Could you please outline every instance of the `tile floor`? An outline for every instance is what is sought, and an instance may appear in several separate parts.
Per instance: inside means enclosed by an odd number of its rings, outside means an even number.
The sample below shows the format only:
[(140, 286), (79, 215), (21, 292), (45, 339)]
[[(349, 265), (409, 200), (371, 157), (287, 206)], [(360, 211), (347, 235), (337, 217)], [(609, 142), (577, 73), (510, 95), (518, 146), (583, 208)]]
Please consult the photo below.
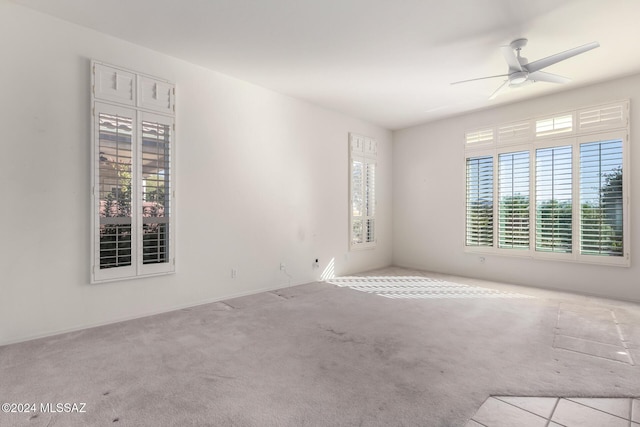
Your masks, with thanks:
[(619, 427), (640, 427), (640, 398), (576, 398), (493, 396), (487, 399), (465, 427)]

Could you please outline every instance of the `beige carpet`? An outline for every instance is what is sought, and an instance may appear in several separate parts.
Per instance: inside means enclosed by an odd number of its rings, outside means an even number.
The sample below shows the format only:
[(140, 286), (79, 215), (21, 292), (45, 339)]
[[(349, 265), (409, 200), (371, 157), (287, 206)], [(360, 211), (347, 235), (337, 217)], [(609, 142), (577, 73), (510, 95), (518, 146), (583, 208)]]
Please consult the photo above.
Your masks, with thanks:
[[(172, 425), (251, 426), (465, 426), (489, 396), (610, 397), (640, 397), (640, 305), (624, 303), (429, 274), (417, 271), (391, 268), (358, 276), (381, 277), (422, 277), (447, 283), (498, 291), (510, 297), (496, 297), (496, 293), (464, 288), (467, 296), (430, 298), (386, 298), (371, 292), (323, 283), (314, 283), (53, 337), (0, 348), (0, 402), (36, 404), (36, 412), (0, 413), (0, 426), (83, 426), (87, 425), (154, 426)], [(83, 413), (47, 411), (58, 403), (86, 403)]]

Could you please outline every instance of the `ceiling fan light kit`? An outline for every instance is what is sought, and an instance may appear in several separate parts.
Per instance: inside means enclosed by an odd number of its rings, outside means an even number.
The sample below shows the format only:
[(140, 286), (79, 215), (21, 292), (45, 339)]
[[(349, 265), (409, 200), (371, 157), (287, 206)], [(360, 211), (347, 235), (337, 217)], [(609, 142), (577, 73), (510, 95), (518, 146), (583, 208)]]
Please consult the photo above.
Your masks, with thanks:
[(509, 75), (509, 85), (512, 86), (520, 85), (520, 84), (525, 82), (529, 77), (529, 73), (525, 71), (519, 71), (513, 73)]
[(571, 81), (569, 78), (551, 73), (540, 71), (542, 69), (577, 55), (596, 48), (600, 46), (598, 42), (594, 42), (567, 50), (529, 63), (527, 58), (521, 56), (521, 49), (527, 45), (528, 39), (524, 38), (520, 38), (512, 41), (508, 46), (502, 46), (501, 49), (503, 55), (508, 66), (508, 72), (505, 74), (460, 81), (451, 83), (451, 85), (499, 77), (506, 77), (502, 84), (492, 93), (489, 99), (493, 99), (498, 96), (501, 92), (507, 88), (516, 88), (539, 81), (552, 83), (563, 84)]

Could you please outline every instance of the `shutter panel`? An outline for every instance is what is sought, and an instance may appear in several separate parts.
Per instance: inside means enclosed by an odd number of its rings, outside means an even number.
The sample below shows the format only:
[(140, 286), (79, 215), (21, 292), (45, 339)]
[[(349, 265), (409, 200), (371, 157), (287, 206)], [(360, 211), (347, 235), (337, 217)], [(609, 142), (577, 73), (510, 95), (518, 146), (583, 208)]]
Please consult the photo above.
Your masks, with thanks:
[(470, 131), (465, 134), (465, 141), (467, 145), (471, 145), (473, 146), (489, 144), (493, 143), (494, 139), (494, 129), (482, 129), (480, 130)]
[(354, 155), (361, 155), (364, 151), (364, 146), (365, 138), (355, 135), (352, 134), (350, 137), (350, 145), (351, 153)]
[(536, 150), (536, 251), (568, 253), (572, 253), (572, 146), (561, 146)]
[(622, 140), (613, 140), (580, 144), (580, 248), (581, 254), (607, 256), (623, 256), (623, 176), (623, 159)]
[(142, 244), (139, 249), (139, 256), (146, 270), (155, 268), (146, 266), (152, 264), (165, 264), (170, 262), (170, 235), (172, 231), (169, 226), (173, 208), (171, 201), (172, 189), (170, 185), (172, 172), (171, 166), (172, 118), (143, 112), (141, 124), (142, 141), (141, 154), (141, 178), (142, 182), (141, 201), (141, 214), (142, 218), (141, 239)]
[(174, 97), (173, 93), (174, 87), (172, 84), (144, 76), (139, 76), (138, 80), (139, 94), (139, 100), (138, 102), (140, 107), (164, 113), (172, 113), (173, 109)]
[(364, 175), (364, 164), (361, 159), (353, 159), (351, 167), (351, 191), (352, 213), (352, 233), (351, 244), (360, 244), (364, 242), (364, 225), (363, 221), (364, 213), (364, 195), (363, 191)]
[(372, 158), (375, 158), (377, 154), (377, 143), (374, 139), (368, 138), (367, 137), (364, 141), (364, 146), (363, 151), (365, 156)]
[(466, 246), (493, 246), (493, 159), (490, 155), (485, 157), (468, 158), (466, 164)]
[(376, 208), (375, 203), (375, 174), (376, 164), (369, 161), (365, 162), (366, 169), (365, 194), (365, 242), (370, 243), (375, 242), (375, 212)]
[(566, 115), (552, 117), (541, 119), (536, 121), (536, 137), (540, 137), (556, 135), (573, 132), (573, 114), (564, 114)]
[(588, 131), (608, 129), (619, 128), (627, 126), (628, 122), (628, 102), (613, 104), (605, 106), (583, 109), (578, 112), (578, 127), (579, 131)]
[(96, 63), (94, 66), (94, 97), (97, 99), (112, 101), (127, 105), (135, 105), (136, 88), (135, 85), (136, 81), (134, 73), (129, 72), (115, 68)]
[(351, 232), (351, 247), (362, 247), (373, 246), (376, 240), (375, 233), (376, 196), (375, 192), (377, 140), (353, 134), (350, 134), (350, 191), (351, 205), (350, 210)]
[(530, 163), (528, 151), (515, 153), (501, 154), (498, 161), (499, 169), (499, 178), (498, 182), (499, 190), (499, 225), (498, 229), (499, 237), (498, 247), (503, 248), (528, 249), (530, 232), (529, 189)]
[(498, 144), (500, 145), (511, 144), (526, 141), (531, 138), (531, 125), (529, 121), (524, 121), (522, 122), (514, 123), (498, 127)]
[(94, 163), (96, 202), (95, 251), (95, 277), (104, 280), (134, 274), (136, 262), (133, 239), (135, 224), (134, 210), (135, 180), (134, 154), (135, 150), (135, 111), (127, 108), (96, 103), (95, 121), (96, 145)]

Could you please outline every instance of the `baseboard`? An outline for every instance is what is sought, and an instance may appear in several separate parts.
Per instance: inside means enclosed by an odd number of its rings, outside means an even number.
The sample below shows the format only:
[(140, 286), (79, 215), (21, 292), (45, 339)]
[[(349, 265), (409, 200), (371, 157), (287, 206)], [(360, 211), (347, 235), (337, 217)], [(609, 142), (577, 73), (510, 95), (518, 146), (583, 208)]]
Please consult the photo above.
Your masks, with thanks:
[(241, 297), (302, 285), (303, 283), (291, 283), (293, 284), (281, 285), (231, 294), (223, 296), (175, 306), (168, 308), (143, 313), (131, 316), (127, 316), (103, 322), (90, 323), (62, 329), (52, 330), (37, 334), (11, 339), (4, 341), (0, 341), (0, 347), (54, 336), (114, 324), (143, 318), (208, 304)]

